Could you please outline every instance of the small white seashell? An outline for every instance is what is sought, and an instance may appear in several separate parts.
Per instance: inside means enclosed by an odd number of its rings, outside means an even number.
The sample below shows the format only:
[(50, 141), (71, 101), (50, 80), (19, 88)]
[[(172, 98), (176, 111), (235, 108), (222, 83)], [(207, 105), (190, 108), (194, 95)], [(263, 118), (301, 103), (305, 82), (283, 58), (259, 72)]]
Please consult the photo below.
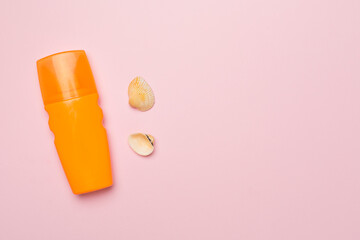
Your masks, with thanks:
[(155, 99), (154, 94), (151, 88), (147, 82), (142, 78), (138, 76), (133, 79), (129, 85), (128, 89), (129, 103), (131, 106), (141, 111), (146, 111), (152, 108), (155, 102)]
[(128, 142), (129, 146), (133, 149), (133, 151), (142, 156), (147, 156), (151, 154), (153, 152), (154, 148), (154, 138), (152, 135), (140, 133), (136, 133), (131, 135), (128, 137)]

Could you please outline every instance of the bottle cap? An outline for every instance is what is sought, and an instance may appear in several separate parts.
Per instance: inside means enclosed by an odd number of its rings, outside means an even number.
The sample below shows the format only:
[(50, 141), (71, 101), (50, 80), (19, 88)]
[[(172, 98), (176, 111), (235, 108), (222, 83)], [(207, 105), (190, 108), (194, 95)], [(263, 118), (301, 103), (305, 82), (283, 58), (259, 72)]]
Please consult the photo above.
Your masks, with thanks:
[(37, 61), (37, 67), (41, 91), (44, 105), (71, 99), (95, 93), (97, 93), (95, 82), (85, 51), (81, 50), (76, 50), (74, 51), (67, 51), (54, 54), (41, 59)]

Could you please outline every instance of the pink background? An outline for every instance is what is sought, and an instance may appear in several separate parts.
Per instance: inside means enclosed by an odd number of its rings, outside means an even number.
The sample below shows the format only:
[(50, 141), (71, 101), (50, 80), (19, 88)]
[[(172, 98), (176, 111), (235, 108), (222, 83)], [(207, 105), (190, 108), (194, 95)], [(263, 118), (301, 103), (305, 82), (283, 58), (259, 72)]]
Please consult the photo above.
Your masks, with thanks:
[[(167, 1), (163, 0), (93, 1), (2, 0), (0, 4), (0, 105), (1, 109), (0, 132), (0, 239), (67, 239), (182, 240), (186, 239), (263, 240), (337, 239), (360, 240), (360, 52), (360, 0), (241, 0), (207, 1), (203, 0)], [(114, 181), (113, 188), (82, 196), (76, 196), (71, 193), (59, 161), (47, 123), (48, 117), (43, 108), (34, 61), (49, 54), (72, 49), (86, 49), (96, 79), (110, 144)], [(156, 106), (145, 114), (128, 107), (127, 85), (137, 75), (141, 75), (151, 84), (156, 96)], [(127, 135), (137, 131), (151, 133), (156, 139), (156, 150), (151, 157), (143, 158), (133, 153), (127, 144)]]

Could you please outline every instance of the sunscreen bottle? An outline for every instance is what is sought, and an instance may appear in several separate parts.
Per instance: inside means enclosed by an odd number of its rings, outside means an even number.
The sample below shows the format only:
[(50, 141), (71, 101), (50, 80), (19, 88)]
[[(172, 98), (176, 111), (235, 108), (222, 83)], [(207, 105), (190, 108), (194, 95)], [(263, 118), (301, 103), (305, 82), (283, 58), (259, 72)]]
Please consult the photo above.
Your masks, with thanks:
[(71, 188), (74, 194), (82, 194), (112, 186), (112, 178), (110, 158), (106, 131), (103, 125), (103, 114), (101, 109), (98, 104), (98, 95), (94, 79), (92, 73), (85, 51), (81, 50), (58, 53), (48, 56), (37, 61), (37, 67), (40, 86), (45, 109), (49, 116), (49, 126), (55, 137), (55, 145), (63, 168)]

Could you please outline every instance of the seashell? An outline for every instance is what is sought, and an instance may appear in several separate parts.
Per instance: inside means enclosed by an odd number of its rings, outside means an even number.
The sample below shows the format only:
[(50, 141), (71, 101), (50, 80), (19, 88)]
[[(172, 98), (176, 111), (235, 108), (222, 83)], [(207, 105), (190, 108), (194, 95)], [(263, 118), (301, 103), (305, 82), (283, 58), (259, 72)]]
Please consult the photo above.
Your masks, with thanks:
[(128, 142), (129, 146), (133, 149), (133, 151), (142, 156), (147, 156), (151, 154), (153, 152), (154, 148), (154, 138), (152, 135), (140, 133), (136, 133), (131, 135), (128, 137)]
[(152, 108), (155, 102), (155, 99), (154, 94), (151, 88), (147, 82), (141, 77), (138, 76), (133, 79), (129, 85), (128, 90), (129, 102), (130, 106), (131, 106), (141, 111), (146, 111)]

